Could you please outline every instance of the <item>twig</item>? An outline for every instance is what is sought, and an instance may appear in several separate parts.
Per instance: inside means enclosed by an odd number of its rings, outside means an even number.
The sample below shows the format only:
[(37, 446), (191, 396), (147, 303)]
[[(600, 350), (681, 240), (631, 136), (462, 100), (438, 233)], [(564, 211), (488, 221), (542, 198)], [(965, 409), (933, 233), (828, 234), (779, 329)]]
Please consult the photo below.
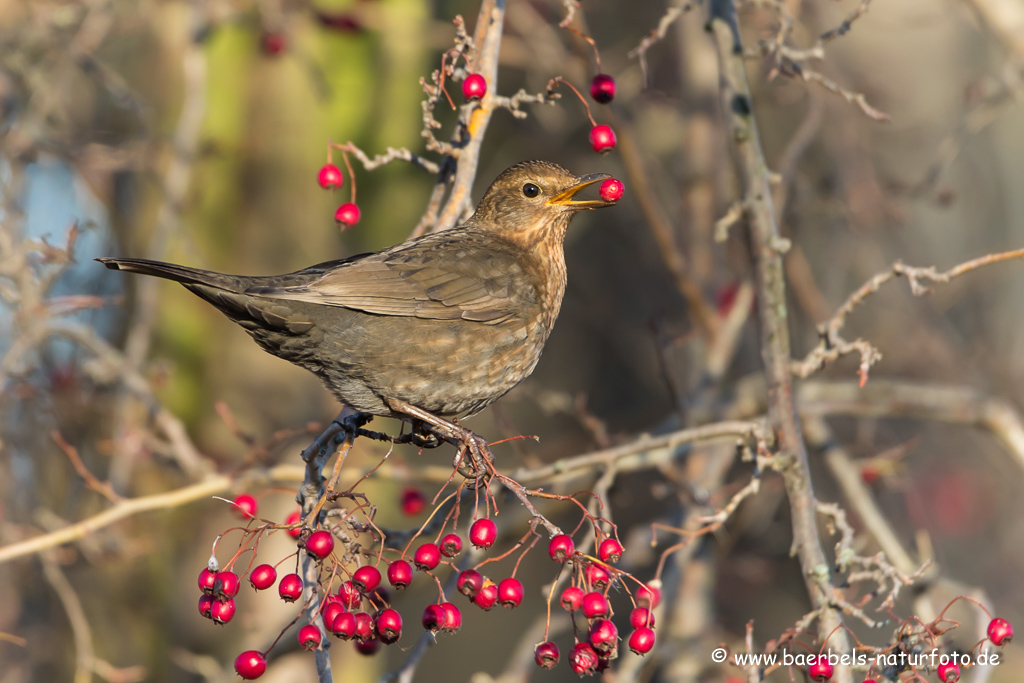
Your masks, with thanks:
[(75, 664), (74, 683), (91, 683), (95, 657), (91, 630), (80, 599), (52, 556), (48, 553), (43, 553), (40, 558), (43, 566), (43, 573), (60, 600), (70, 623), (75, 645)]
[(1009, 260), (1024, 259), (1024, 248), (1012, 251), (990, 254), (964, 262), (944, 272), (938, 272), (934, 266), (924, 267), (908, 266), (897, 260), (889, 270), (876, 274), (849, 296), (830, 320), (819, 325), (818, 331), (821, 339), (818, 346), (807, 355), (804, 360), (793, 364), (793, 370), (798, 376), (807, 377), (842, 356), (851, 353), (859, 353), (861, 357), (860, 373), (862, 386), (866, 381), (869, 368), (882, 357), (876, 348), (862, 338), (848, 343), (839, 333), (852, 311), (885, 284), (901, 276), (906, 277), (915, 296), (920, 296), (932, 292), (925, 283), (947, 284), (961, 275), (981, 267)]
[[(512, 478), (521, 483), (549, 483), (575, 473), (591, 473), (607, 467), (614, 462), (619, 472), (648, 468), (676, 455), (680, 446), (690, 443), (756, 438), (762, 433), (763, 424), (752, 421), (726, 421), (694, 428), (679, 430), (659, 437), (643, 436), (628, 444), (610, 449), (559, 460), (539, 468), (518, 471), (512, 474)], [(628, 458), (633, 462), (625, 462)]]
[(628, 57), (638, 59), (645, 83), (648, 79), (648, 70), (646, 54), (653, 45), (664, 39), (670, 26), (683, 14), (691, 10), (698, 3), (695, 1), (688, 1), (676, 6), (669, 7), (659, 21), (657, 27), (651, 31), (649, 35), (642, 39), (638, 46), (628, 53)]
[(406, 161), (435, 175), (439, 173), (440, 168), (438, 164), (412, 152), (405, 148), (396, 149), (392, 147), (388, 147), (385, 154), (378, 154), (371, 158), (351, 141), (342, 146), (357, 159), (368, 172), (397, 160)]
[(240, 482), (248, 484), (263, 483), (293, 483), (301, 479), (301, 470), (293, 466), (279, 466), (266, 470), (254, 470), (238, 481), (225, 475), (213, 475), (200, 482), (165, 493), (133, 498), (125, 498), (105, 511), (55, 531), (0, 547), (0, 564), (84, 538), (109, 525), (147, 511), (171, 509), (229, 491)]
[(51, 438), (70, 460), (72, 465), (88, 486), (105, 497), (111, 502), (116, 504), (122, 499), (113, 489), (109, 482), (100, 482), (88, 469), (83, 462), (77, 450), (64, 439), (58, 430), (51, 430)]

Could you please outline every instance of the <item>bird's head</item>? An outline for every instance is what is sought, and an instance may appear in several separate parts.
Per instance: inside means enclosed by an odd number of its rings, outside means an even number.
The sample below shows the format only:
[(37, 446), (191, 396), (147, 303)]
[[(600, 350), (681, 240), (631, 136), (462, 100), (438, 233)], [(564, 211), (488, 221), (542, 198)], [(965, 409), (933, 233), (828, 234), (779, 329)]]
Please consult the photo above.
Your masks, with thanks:
[(575, 196), (582, 190), (612, 176), (602, 173), (577, 176), (555, 163), (540, 161), (527, 161), (515, 165), (502, 172), (486, 191), (470, 221), (480, 227), (503, 234), (514, 241), (527, 244), (554, 239), (561, 241), (572, 217), (581, 210), (606, 207), (616, 203), (599, 199), (579, 199)]

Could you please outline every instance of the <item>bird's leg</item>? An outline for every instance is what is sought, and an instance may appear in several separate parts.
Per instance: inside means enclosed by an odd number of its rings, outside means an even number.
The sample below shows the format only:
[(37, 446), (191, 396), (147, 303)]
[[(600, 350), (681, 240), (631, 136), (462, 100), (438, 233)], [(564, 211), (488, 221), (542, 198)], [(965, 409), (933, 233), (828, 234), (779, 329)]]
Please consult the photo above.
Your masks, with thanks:
[[(453, 465), (467, 478), (478, 479), (490, 469), (490, 463), (493, 459), (488, 442), (465, 427), (439, 417), (399, 399), (388, 399), (390, 409), (426, 424), (436, 436), (456, 445), (457, 450)], [(468, 452), (471, 462), (467, 462), (465, 456)]]

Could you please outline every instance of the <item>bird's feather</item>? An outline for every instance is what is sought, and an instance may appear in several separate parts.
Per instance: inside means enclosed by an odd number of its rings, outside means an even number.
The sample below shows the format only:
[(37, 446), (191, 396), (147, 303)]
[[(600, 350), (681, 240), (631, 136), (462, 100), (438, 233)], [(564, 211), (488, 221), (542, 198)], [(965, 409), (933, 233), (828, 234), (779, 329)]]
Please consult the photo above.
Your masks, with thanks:
[(512, 250), (495, 249), (494, 238), (478, 239), (469, 230), (455, 242), (442, 233), (415, 242), (416, 249), (404, 245), (331, 269), (315, 280), (299, 286), (248, 288), (245, 293), (264, 297), (343, 307), (379, 315), (412, 317), (444, 320), (461, 319), (496, 324), (522, 314), (537, 304), (535, 288)]

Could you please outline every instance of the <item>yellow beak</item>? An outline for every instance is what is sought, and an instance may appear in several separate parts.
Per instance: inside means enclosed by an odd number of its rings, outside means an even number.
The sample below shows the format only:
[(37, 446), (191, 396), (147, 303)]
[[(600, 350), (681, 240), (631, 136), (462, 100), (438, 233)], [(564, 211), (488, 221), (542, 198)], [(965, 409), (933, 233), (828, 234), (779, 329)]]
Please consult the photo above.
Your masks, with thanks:
[(573, 197), (583, 189), (611, 177), (609, 174), (598, 173), (579, 177), (574, 185), (560, 192), (550, 199), (546, 204), (561, 206), (576, 209), (585, 209), (600, 208), (614, 205), (616, 203), (599, 200), (577, 200)]

